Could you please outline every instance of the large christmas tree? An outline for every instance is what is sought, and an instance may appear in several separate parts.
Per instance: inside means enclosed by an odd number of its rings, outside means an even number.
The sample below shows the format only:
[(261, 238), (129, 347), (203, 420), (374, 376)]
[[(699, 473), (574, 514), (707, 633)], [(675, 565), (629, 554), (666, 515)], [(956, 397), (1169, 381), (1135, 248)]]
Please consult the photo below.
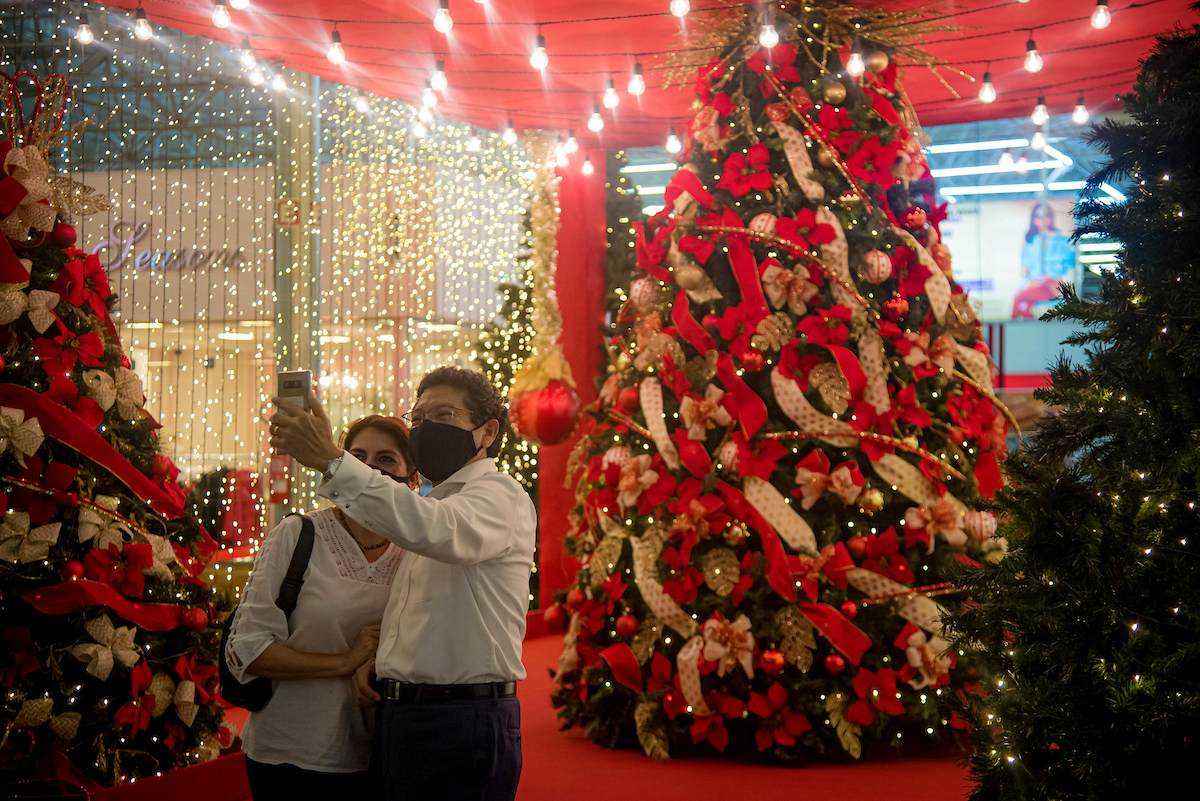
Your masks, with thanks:
[(818, 1), (730, 8), (707, 35), (717, 54), (695, 77), (696, 110), (681, 167), (666, 187), (664, 211), (648, 220), (637, 241), (638, 268), (599, 402), (589, 410), (572, 466), (578, 494), (567, 546), (584, 564), (566, 601), (572, 615), (556, 677), (554, 700), (563, 719), (606, 745), (636, 741), (655, 758), (694, 751), (761, 752), (783, 760), (824, 753), (860, 755), (871, 745), (943, 739), (959, 726), (949, 702), (977, 686), (977, 656), (949, 649), (942, 633), (942, 614), (963, 605), (955, 577), (1003, 557), (992, 515), (979, 507), (999, 489), (1006, 418), (992, 392), (989, 356), (971, 307), (953, 280), (916, 121), (902, 87), (895, 57), (917, 60), (915, 17)]
[(123, 351), (110, 313), (117, 301), (98, 258), (77, 248), (69, 215), (98, 210), (104, 203), (89, 190), (53, 173), (46, 154), (58, 142), (67, 89), (62, 76), (0, 76), (5, 104), (0, 149), (0, 509), (6, 509), (0, 528), (0, 677), (0, 769), (22, 777), (76, 774), (106, 783), (136, 779), (216, 756), (223, 736), (214, 658), (218, 640), (209, 590), (197, 577), (217, 545), (185, 511), (176, 467), (160, 450), (156, 423), (145, 410), (141, 383)]
[(1060, 363), (1052, 371), (1053, 385), (1038, 396), (1055, 411), (1012, 462), (1014, 489), (1006, 495), (1011, 553), (999, 570), (978, 577), (970, 588), (977, 603), (956, 620), (964, 647), (983, 647), (996, 676), (989, 693), (970, 706), (977, 739), (973, 763), (978, 799), (1087, 799), (1137, 797), (1172, 775), (1183, 781), (1200, 749), (1200, 421), (1200, 228), (1200, 162), (1196, 161), (1195, 126), (1200, 116), (1200, 26), (1160, 39), (1123, 104), (1129, 118), (1098, 125), (1091, 137), (1110, 160), (1089, 182), (1093, 192), (1104, 182), (1130, 187), (1124, 203), (1084, 202), (1078, 210), (1077, 236), (1094, 233), (1123, 244), (1117, 268), (1102, 278), (1098, 296), (1084, 300), (1068, 289), (1046, 318), (1073, 322), (1081, 332), (1072, 340), (1088, 349), (1080, 364)]

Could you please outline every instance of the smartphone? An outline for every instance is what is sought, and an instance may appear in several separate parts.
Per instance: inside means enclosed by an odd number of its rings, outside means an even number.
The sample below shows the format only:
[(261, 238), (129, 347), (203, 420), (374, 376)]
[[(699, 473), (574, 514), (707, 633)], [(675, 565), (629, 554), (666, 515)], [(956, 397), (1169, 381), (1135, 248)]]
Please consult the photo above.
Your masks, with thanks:
[(277, 397), (297, 403), (308, 411), (308, 400), (312, 387), (312, 373), (309, 369), (299, 371), (287, 371), (279, 373), (277, 377)]

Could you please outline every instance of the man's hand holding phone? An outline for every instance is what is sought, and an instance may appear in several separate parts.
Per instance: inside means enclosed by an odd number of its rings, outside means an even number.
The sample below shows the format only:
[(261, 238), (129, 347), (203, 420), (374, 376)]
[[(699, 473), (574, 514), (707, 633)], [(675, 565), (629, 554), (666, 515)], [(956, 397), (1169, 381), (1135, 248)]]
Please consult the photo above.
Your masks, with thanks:
[(313, 470), (322, 471), (335, 459), (343, 454), (334, 439), (330, 422), (322, 406), (310, 388), (302, 400), (294, 396), (272, 398), (277, 410), (270, 420), (270, 444), (277, 452), (290, 456), (303, 465)]

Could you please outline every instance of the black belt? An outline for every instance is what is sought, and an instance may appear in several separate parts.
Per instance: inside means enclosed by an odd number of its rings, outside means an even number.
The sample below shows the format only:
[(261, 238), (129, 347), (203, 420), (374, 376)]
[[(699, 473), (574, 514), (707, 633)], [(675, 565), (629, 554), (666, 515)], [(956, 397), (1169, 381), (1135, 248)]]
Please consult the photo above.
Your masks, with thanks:
[(515, 696), (516, 682), (498, 682), (444, 685), (411, 683), (382, 678), (377, 681), (379, 694), (387, 701), (410, 703), (417, 703), (447, 701), (509, 698)]

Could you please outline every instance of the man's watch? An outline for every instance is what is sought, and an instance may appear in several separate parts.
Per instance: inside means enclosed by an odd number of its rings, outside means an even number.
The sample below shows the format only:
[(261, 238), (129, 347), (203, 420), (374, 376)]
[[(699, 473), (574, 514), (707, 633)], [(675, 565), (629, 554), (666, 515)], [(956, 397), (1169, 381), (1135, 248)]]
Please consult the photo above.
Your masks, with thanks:
[(331, 481), (342, 461), (345, 455), (344, 451), (329, 462), (322, 472), (322, 480), (326, 482)]

